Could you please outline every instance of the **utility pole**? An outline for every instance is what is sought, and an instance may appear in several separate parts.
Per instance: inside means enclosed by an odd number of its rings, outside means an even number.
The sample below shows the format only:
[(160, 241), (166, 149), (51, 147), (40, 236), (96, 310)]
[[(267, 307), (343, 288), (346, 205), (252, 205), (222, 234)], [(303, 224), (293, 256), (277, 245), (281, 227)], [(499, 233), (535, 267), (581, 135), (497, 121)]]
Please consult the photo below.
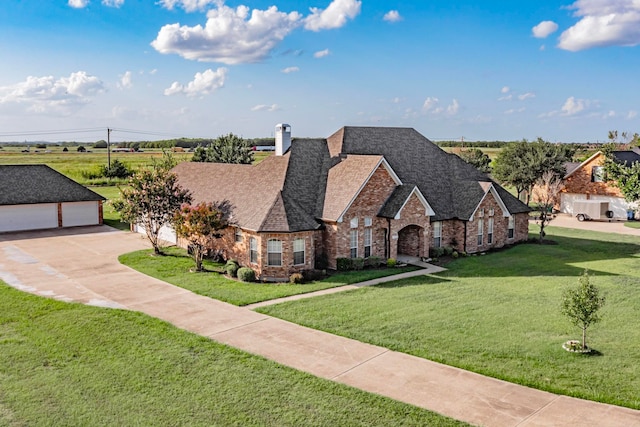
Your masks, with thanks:
[(111, 167), (110, 152), (110, 135), (113, 129), (107, 128), (107, 141), (108, 159), (108, 167), (109, 171)]

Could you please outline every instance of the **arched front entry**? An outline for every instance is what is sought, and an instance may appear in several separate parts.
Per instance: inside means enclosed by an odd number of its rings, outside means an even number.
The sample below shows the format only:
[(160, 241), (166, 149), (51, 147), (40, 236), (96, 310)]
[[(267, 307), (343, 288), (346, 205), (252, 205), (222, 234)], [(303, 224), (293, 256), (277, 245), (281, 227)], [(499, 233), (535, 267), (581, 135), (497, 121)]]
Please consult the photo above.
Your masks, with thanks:
[(423, 234), (424, 228), (416, 225), (410, 225), (398, 231), (398, 242), (397, 251), (398, 255), (404, 255), (418, 257), (424, 256), (423, 249)]

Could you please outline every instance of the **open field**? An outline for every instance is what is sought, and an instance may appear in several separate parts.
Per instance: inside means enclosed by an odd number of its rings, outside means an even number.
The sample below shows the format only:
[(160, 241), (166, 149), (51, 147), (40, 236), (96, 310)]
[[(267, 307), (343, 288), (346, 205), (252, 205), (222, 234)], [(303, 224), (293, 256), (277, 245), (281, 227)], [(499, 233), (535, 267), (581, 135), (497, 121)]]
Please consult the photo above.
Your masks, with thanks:
[[(83, 176), (83, 172), (98, 170), (101, 165), (106, 165), (108, 160), (106, 149), (95, 149), (89, 148), (90, 152), (81, 153), (77, 151), (77, 147), (69, 147), (69, 152), (62, 152), (63, 147), (50, 147), (46, 149), (41, 149), (37, 154), (32, 147), (30, 154), (21, 152), (22, 147), (5, 147), (0, 152), (0, 164), (45, 164), (72, 179), (84, 185), (111, 185), (108, 179), (89, 180)], [(162, 155), (162, 150), (157, 149), (140, 152), (111, 152), (111, 161), (119, 160), (132, 169), (136, 169), (140, 167), (150, 165), (153, 158), (160, 159)], [(179, 161), (187, 161), (191, 159), (193, 153), (173, 153), (175, 159)], [(258, 162), (272, 153), (266, 152), (254, 152), (254, 160)], [(44, 151), (51, 151), (50, 154)]]
[(196, 273), (189, 272), (194, 266), (194, 260), (186, 255), (186, 251), (175, 247), (165, 248), (166, 256), (150, 256), (153, 250), (147, 250), (121, 255), (119, 259), (121, 263), (150, 276), (155, 277), (198, 294), (241, 306), (258, 302), (335, 287), (414, 270), (414, 267), (346, 272), (333, 275), (326, 279), (305, 284), (273, 283), (247, 283), (230, 279), (216, 272), (224, 266), (204, 260), (204, 266), (210, 272)]
[[(549, 227), (547, 238), (557, 241), (557, 245), (522, 244), (509, 250), (459, 259), (447, 265), (449, 271), (430, 277), (420, 277), (368, 288), (261, 308), (258, 311), (311, 327), (521, 384), (553, 392), (640, 409), (640, 377), (637, 372), (640, 358), (640, 245), (636, 237)], [(603, 291), (607, 298), (602, 322), (589, 328), (587, 343), (598, 352), (592, 357), (568, 353), (560, 346), (567, 340), (580, 338), (581, 332), (560, 313), (561, 293), (567, 286), (574, 286), (584, 269), (591, 271), (593, 283)]]
[(88, 425), (141, 425), (164, 426), (258, 425), (287, 426), (312, 425), (360, 426), (379, 425), (465, 425), (421, 409), (308, 375), (181, 330), (167, 323), (136, 312), (100, 308), (61, 302), (20, 292), (0, 282), (0, 426)]

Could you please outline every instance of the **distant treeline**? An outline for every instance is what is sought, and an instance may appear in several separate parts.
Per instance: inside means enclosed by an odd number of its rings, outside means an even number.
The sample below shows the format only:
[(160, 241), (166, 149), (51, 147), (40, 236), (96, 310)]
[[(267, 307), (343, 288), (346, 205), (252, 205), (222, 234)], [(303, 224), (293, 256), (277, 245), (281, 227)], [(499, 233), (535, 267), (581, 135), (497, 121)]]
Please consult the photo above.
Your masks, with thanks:
[[(156, 148), (156, 149), (177, 147), (186, 148), (195, 148), (199, 146), (206, 146), (212, 143), (215, 139), (201, 138), (176, 138), (178, 139), (173, 139), (153, 141), (141, 141), (121, 142), (113, 143), (111, 147), (141, 149), (147, 149)], [(275, 145), (275, 138), (254, 138), (252, 139), (245, 139), (252, 145), (258, 146), (271, 145)], [(102, 140), (95, 143), (95, 148), (106, 148), (106, 141)]]
[[(501, 148), (510, 143), (520, 142), (522, 141), (438, 141), (434, 143), (441, 147), (477, 148)], [(574, 146), (578, 150), (596, 150), (601, 148), (604, 143), (566, 143)]]

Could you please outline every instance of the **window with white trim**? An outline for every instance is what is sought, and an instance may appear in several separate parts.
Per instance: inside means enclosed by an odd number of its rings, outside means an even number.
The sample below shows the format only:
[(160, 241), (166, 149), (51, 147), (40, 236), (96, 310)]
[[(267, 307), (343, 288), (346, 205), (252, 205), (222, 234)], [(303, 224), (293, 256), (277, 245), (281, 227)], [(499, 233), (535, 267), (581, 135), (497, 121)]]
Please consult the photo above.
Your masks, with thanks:
[(483, 244), (484, 224), (483, 220), (481, 219), (478, 220), (478, 224), (477, 231), (478, 229), (477, 236), (477, 244), (478, 246), (482, 246)]
[(277, 239), (270, 239), (267, 243), (267, 257), (268, 255), (267, 262), (268, 266), (282, 266), (282, 241)]
[(514, 237), (514, 228), (515, 222), (514, 217), (512, 214), (508, 219), (508, 237), (509, 239), (513, 239)]
[(494, 210), (495, 209), (491, 208), (489, 210), (489, 216), (492, 216), (490, 217), (494, 216)]
[(250, 262), (254, 264), (258, 264), (258, 250), (257, 239), (254, 237), (250, 237)]
[(432, 223), (433, 231), (433, 247), (436, 248), (440, 248), (442, 243), (441, 241), (442, 231), (442, 223), (441, 221), (437, 221)]
[(356, 217), (354, 218), (352, 218), (350, 222), (350, 228), (357, 228), (358, 226), (358, 218)]
[(355, 259), (358, 255), (358, 233), (357, 229), (352, 229), (350, 233), (350, 257)]
[(243, 240), (243, 234), (241, 229), (240, 228), (236, 228), (235, 231), (235, 242), (237, 243), (241, 243)]
[(494, 219), (493, 217), (489, 217), (488, 222), (488, 234), (487, 243), (489, 244), (493, 244), (493, 233), (494, 223)]
[(364, 257), (370, 257), (371, 255), (371, 248), (372, 232), (372, 228), (367, 226), (364, 230)]
[(364, 220), (364, 226), (367, 227), (371, 227), (372, 225), (372, 218), (370, 217), (365, 217)]
[(604, 180), (604, 168), (601, 166), (593, 166), (592, 168), (592, 172), (591, 181), (594, 182), (603, 182)]
[(305, 239), (299, 238), (294, 240), (293, 245), (293, 255), (294, 265), (301, 265), (305, 264)]
[(484, 217), (484, 208), (482, 208), (478, 210), (478, 216), (480, 217)]

